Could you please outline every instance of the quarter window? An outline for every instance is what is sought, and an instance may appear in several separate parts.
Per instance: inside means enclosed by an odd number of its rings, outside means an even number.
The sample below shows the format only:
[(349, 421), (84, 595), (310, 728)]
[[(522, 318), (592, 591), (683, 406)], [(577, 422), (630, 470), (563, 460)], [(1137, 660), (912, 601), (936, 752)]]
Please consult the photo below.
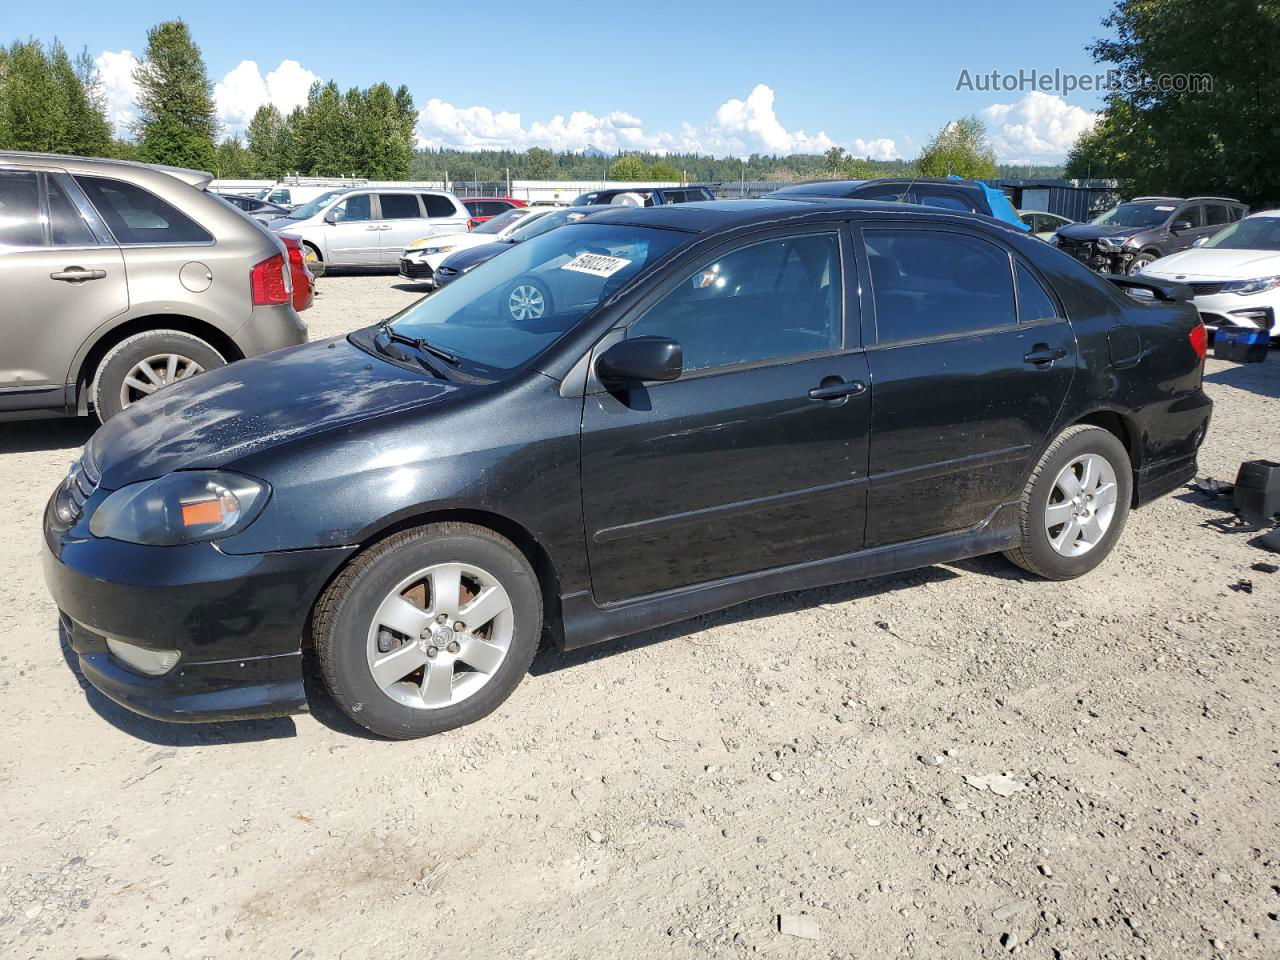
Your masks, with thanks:
[(1017, 320), (1010, 258), (1005, 250), (987, 241), (956, 232), (924, 230), (866, 230), (864, 236), (870, 268), (872, 292), (876, 310), (878, 338), (881, 343), (955, 336), (975, 331), (1014, 324)]
[(628, 337), (665, 336), (682, 344), (685, 371), (712, 369), (831, 351), (841, 345), (842, 304), (839, 239), (835, 234), (812, 234), (758, 242), (730, 253), (692, 273), (629, 328)]
[(35, 173), (21, 172), (0, 172), (0, 246), (40, 246), (44, 244), (43, 227), (40, 216), (39, 207), (37, 177)]
[(212, 236), (196, 223), (163, 199), (138, 186), (124, 181), (90, 176), (76, 176), (76, 180), (120, 244), (148, 244), (157, 243), (172, 244), (212, 242)]
[(423, 194), (421, 196), (428, 218), (449, 218), (459, 216), (453, 204), (447, 197), (437, 194)]
[(416, 195), (408, 194), (379, 194), (379, 200), (382, 219), (416, 219), (421, 217), (421, 213)]

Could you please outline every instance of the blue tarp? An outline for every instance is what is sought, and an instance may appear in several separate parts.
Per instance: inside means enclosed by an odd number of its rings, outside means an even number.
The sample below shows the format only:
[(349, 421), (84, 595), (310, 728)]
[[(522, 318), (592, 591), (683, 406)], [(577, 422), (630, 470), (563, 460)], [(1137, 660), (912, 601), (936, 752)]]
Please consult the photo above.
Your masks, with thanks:
[[(979, 181), (966, 181), (975, 183), (980, 187), (986, 196), (994, 218), (1010, 224), (1023, 231), (1030, 231), (1030, 227), (1021, 220), (1008, 197), (1002, 190), (991, 187)], [(952, 174), (948, 179), (961, 180), (965, 179)]]

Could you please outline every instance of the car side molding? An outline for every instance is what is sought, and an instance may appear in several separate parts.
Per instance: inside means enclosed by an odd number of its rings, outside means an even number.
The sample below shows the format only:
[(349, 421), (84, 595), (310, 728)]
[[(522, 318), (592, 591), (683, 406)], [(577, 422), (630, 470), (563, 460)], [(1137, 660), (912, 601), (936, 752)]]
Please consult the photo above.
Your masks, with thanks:
[(983, 522), (968, 530), (861, 550), (840, 556), (722, 579), (602, 606), (596, 603), (588, 590), (561, 597), (564, 634), (555, 638), (562, 649), (570, 650), (674, 623), (766, 596), (907, 571), (937, 563), (956, 561), (1004, 550), (1018, 541), (1019, 502), (1013, 501), (997, 507)]

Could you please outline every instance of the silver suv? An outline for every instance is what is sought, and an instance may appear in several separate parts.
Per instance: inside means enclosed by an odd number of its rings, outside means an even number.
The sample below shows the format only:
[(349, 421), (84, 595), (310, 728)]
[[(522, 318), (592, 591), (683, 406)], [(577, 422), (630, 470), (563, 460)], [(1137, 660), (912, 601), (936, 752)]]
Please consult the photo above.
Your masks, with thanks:
[(98, 159), (0, 151), (0, 404), (0, 420), (94, 412), (103, 420), (170, 383), (235, 360), (306, 341), (306, 328), (293, 307), (289, 262), (278, 239), (239, 211), (205, 192), (211, 173)]
[(443, 191), (397, 188), (346, 188), (332, 191), (296, 208), (286, 216), (270, 222), (269, 227), (273, 232), (293, 234), (302, 240), (307, 261), (313, 268), (344, 267), (397, 266), (404, 250), (416, 240), (440, 234), (465, 232), (471, 215), (456, 197)]

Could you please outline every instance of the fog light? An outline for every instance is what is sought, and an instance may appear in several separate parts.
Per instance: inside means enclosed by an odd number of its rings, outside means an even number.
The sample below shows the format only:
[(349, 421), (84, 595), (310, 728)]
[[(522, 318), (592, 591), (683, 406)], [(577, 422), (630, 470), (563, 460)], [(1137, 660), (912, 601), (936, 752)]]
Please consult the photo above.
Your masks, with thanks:
[(159, 676), (169, 671), (179, 660), (180, 652), (176, 650), (153, 650), (107, 637), (106, 644), (112, 655), (138, 672), (152, 676)]

